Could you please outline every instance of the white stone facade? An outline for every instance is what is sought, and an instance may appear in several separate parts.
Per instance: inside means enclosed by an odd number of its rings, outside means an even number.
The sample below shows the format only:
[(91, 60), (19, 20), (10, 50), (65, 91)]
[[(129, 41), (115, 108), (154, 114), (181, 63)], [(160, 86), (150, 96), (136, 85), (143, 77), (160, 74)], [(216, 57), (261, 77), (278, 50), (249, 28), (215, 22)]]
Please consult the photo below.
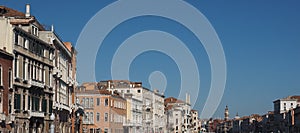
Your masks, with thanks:
[(111, 91), (117, 91), (120, 95), (128, 100), (127, 104), (128, 108), (127, 115), (127, 120), (125, 124), (124, 122), (124, 127), (128, 129), (128, 132), (137, 132), (154, 133), (152, 132), (161, 133), (164, 131), (165, 124), (164, 119), (164, 96), (160, 94), (157, 90), (153, 91), (143, 87), (141, 82), (132, 82), (125, 80), (111, 80), (107, 81), (103, 81), (99, 82), (100, 89), (107, 89)]

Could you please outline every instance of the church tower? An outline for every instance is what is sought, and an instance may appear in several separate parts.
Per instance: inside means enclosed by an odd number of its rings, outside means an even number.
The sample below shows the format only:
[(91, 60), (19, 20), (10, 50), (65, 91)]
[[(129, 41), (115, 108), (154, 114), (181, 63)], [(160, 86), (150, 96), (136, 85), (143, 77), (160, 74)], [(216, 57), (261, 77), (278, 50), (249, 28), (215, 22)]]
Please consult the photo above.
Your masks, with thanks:
[(227, 104), (225, 110), (224, 116), (225, 115), (224, 119), (225, 121), (229, 120), (229, 112)]

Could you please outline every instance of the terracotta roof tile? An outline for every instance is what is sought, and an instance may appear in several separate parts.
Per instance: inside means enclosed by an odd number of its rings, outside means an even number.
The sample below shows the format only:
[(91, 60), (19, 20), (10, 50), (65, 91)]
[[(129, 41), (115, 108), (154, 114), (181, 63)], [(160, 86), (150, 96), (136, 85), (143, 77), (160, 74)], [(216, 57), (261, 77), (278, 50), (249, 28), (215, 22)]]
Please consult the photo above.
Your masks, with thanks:
[(71, 42), (64, 42), (64, 44), (69, 51), (71, 52), (72, 50), (72, 46)]
[(11, 17), (25, 17), (25, 14), (22, 12), (3, 6), (0, 6), (0, 16)]

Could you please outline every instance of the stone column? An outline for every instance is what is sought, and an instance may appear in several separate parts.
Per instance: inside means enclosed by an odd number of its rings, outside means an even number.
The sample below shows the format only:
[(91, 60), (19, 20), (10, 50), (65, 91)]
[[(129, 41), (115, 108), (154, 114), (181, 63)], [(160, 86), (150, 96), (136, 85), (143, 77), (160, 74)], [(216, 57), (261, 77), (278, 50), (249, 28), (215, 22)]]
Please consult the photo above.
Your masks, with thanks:
[(29, 93), (27, 89), (25, 93), (24, 92), (25, 99), (25, 103), (24, 107), (25, 105), (25, 110), (28, 110), (29, 106), (28, 108), (28, 93)]
[(39, 101), (39, 111), (42, 112), (42, 102), (43, 98), (44, 97), (40, 96)]

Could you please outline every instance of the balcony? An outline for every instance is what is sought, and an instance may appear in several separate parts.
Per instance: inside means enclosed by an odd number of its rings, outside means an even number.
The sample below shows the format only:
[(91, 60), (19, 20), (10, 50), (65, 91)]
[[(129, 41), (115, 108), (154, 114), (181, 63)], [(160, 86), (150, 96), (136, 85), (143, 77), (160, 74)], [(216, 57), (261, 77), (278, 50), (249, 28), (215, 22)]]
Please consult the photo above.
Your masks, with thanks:
[(53, 70), (52, 75), (53, 73), (53, 77), (54, 76), (57, 78), (61, 78), (62, 77), (62, 73), (61, 70), (60, 70), (56, 67), (54, 67)]
[(28, 81), (31, 86), (36, 86), (37, 87), (44, 88), (45, 84), (43, 83), (32, 80), (30, 80)]
[(44, 112), (34, 111), (33, 112), (29, 111), (29, 116), (32, 117), (44, 117), (45, 115), (45, 113)]
[(0, 113), (0, 119), (1, 121), (6, 119), (6, 115), (2, 113)]
[(151, 111), (152, 108), (151, 105), (144, 105), (144, 110), (147, 111)]
[(22, 47), (23, 46), (18, 45), (14, 45), (15, 47), (15, 49), (14, 50), (19, 53), (22, 53), (24, 55), (39, 61), (44, 63), (50, 66), (52, 66), (52, 61), (49, 59), (44, 57), (38, 56), (35, 54), (31, 52), (27, 49)]
[(134, 123), (129, 121), (128, 122), (124, 122), (123, 125), (124, 126), (129, 127), (133, 127), (134, 125)]
[(74, 84), (74, 80), (70, 77), (68, 75), (67, 79), (67, 83), (70, 87), (71, 86)]
[(69, 106), (64, 104), (60, 104), (59, 107), (61, 109), (68, 110), (66, 111), (72, 112), (72, 110)]
[(191, 114), (189, 113), (188, 112), (187, 117), (191, 117)]
[(147, 119), (143, 121), (146, 123), (151, 123), (152, 121), (153, 120)]
[(124, 122), (123, 125), (123, 126), (130, 127), (140, 127), (143, 125), (139, 122), (135, 122), (127, 121), (128, 122)]
[(137, 109), (133, 109), (130, 111), (138, 113), (142, 113), (142, 110)]
[(11, 122), (15, 121), (15, 115), (13, 114), (9, 114), (6, 120), (7, 120), (7, 123), (13, 123)]

